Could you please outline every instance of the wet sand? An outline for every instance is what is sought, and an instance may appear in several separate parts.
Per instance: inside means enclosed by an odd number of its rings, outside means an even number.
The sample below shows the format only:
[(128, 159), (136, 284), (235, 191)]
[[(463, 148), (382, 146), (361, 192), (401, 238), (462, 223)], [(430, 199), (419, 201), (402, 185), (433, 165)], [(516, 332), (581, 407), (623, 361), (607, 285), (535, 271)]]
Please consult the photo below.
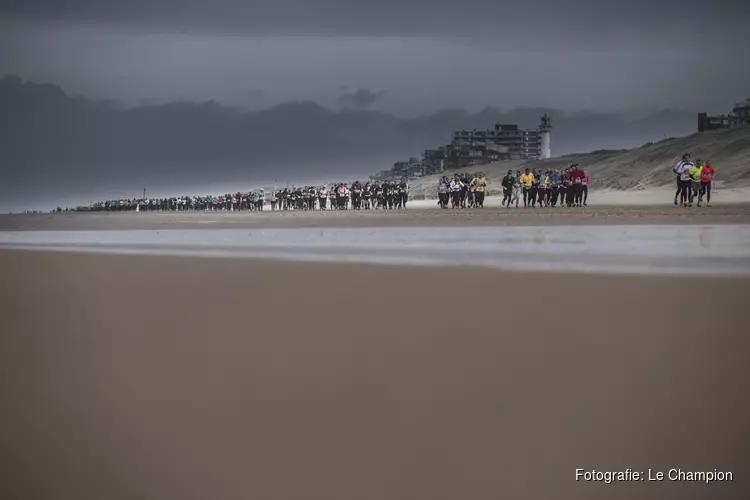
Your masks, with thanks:
[(252, 258), (314, 262), (361, 263), (418, 266), (477, 266), (504, 270), (557, 271), (641, 275), (750, 277), (750, 225), (715, 224), (635, 225), (618, 224), (614, 225), (575, 225), (492, 227), (276, 228), (56, 231), (0, 231), (0, 249), (203, 257)]
[(482, 210), (447, 210), (409, 208), (399, 211), (336, 211), (239, 213), (235, 212), (97, 213), (21, 215), (0, 215), (0, 231), (25, 230), (92, 230), (196, 228), (274, 228), (303, 227), (412, 227), (491, 226), (629, 224), (725, 224), (750, 223), (750, 204), (715, 205), (709, 208), (681, 208), (668, 205), (640, 206), (593, 206), (581, 208), (506, 209), (489, 207)]
[[(536, 499), (741, 499), (747, 489), (750, 406), (746, 387), (750, 374), (746, 314), (750, 280), (592, 276), (579, 274), (521, 273), (465, 268), (426, 268), (223, 259), (0, 251), (1, 286), (0, 385), (0, 455), (5, 479), (0, 484), (0, 498), (18, 499), (371, 499), (375, 500)], [(640, 482), (613, 484), (575, 482), (575, 468), (620, 471), (718, 470), (734, 472), (733, 483)], [(97, 224), (98, 216), (80, 216), (55, 226)], [(329, 214), (308, 220), (345, 220)], [(154, 220), (127, 216), (117, 220)]]

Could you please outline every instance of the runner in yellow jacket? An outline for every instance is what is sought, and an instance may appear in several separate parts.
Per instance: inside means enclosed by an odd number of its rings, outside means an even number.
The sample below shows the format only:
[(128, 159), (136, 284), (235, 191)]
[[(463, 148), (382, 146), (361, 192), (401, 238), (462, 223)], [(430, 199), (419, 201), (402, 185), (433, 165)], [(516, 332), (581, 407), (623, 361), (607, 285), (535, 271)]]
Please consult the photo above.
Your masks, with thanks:
[(534, 174), (530, 172), (529, 168), (525, 168), (525, 173), (520, 176), (520, 183), (522, 187), (524, 207), (528, 207), (528, 201), (529, 191), (533, 184), (534, 178)]
[(691, 169), (689, 174), (690, 176), (690, 181), (689, 202), (688, 206), (692, 206), (694, 200), (697, 200), (699, 197), (701, 182), (701, 174), (703, 167), (701, 159), (697, 159), (694, 166)]
[(487, 185), (487, 181), (483, 173), (479, 173), (473, 180), (473, 184), (475, 188), (475, 207), (479, 208), (483, 208), (483, 204)]

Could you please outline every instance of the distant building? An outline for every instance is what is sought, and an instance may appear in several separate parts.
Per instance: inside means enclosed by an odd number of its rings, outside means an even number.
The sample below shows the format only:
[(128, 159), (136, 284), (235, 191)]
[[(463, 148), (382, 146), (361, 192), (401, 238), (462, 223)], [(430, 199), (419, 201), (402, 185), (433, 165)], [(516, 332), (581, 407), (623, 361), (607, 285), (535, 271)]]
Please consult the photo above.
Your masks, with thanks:
[(494, 129), (484, 130), (463, 130), (455, 132), (451, 143), (454, 162), (457, 158), (461, 162), (461, 166), (465, 166), (464, 159), (471, 164), (477, 163), (477, 159), (492, 161), (510, 159), (532, 159), (547, 158), (551, 157), (550, 142), (551, 121), (546, 114), (541, 120), (540, 126), (534, 130), (522, 130), (515, 124), (496, 124)]
[(550, 136), (552, 127), (550, 119), (545, 113), (538, 128), (534, 130), (522, 130), (516, 125), (503, 124), (497, 123), (493, 129), (483, 130), (463, 130), (454, 132), (451, 143), (437, 148), (425, 150), (421, 159), (411, 158), (407, 161), (396, 162), (390, 171), (384, 171), (369, 178), (373, 180), (405, 177), (412, 178), (442, 173), (447, 169), (482, 165), (495, 161), (517, 159), (545, 159), (551, 157)]
[(370, 178), (373, 180), (383, 180), (389, 178), (400, 178), (404, 177), (411, 178), (416, 178), (428, 175), (442, 173), (445, 167), (444, 154), (443, 150), (427, 150), (421, 159), (413, 157), (406, 161), (395, 162), (391, 170), (382, 172), (379, 174)]
[(422, 159), (422, 165), (423, 175), (430, 175), (443, 173), (445, 169), (445, 159)]
[(731, 113), (726, 115), (709, 116), (705, 113), (698, 113), (698, 131), (701, 132), (720, 129), (729, 129), (750, 126), (750, 97), (745, 101), (735, 104)]
[(374, 175), (369, 176), (370, 181), (376, 182), (380, 182), (384, 180), (389, 179), (392, 175), (391, 171), (389, 170), (383, 170)]
[(402, 177), (408, 174), (409, 168), (411, 161), (407, 161), (403, 162), (395, 162), (391, 172), (393, 176)]
[(423, 154), (421, 163), (422, 165), (423, 171), (422, 175), (429, 175), (443, 173), (445, 169), (446, 151), (446, 147), (442, 147), (432, 150), (425, 150)]

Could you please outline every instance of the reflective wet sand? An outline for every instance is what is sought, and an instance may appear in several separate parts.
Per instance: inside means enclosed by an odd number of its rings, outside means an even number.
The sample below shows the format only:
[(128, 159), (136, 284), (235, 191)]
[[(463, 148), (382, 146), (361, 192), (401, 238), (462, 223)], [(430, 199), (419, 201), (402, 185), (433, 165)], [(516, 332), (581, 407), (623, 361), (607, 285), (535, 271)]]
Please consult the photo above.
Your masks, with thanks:
[(156, 230), (92, 231), (36, 231), (0, 232), (0, 248), (166, 255), (269, 258), (306, 261), (353, 262), (410, 265), (471, 265), (510, 270), (545, 270), (649, 274), (750, 276), (750, 225), (579, 226), (423, 228), (339, 228)]

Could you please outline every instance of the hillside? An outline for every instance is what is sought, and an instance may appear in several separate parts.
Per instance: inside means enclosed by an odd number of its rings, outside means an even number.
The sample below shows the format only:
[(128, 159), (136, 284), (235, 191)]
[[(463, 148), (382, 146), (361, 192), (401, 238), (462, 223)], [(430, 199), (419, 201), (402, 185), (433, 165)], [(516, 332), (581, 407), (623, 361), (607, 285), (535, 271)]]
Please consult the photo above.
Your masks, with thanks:
[[(526, 168), (563, 169), (573, 163), (578, 163), (590, 173), (593, 188), (607, 188), (621, 190), (635, 190), (674, 184), (671, 168), (684, 153), (689, 152), (694, 159), (710, 160), (717, 173), (717, 179), (735, 187), (750, 186), (750, 129), (735, 129), (698, 133), (685, 137), (668, 139), (655, 143), (649, 143), (639, 148), (627, 150), (602, 150), (589, 153), (564, 156), (547, 160), (524, 161), (520, 160), (496, 162), (488, 165), (447, 171), (450, 176), (457, 172), (473, 172), (480, 170), (484, 172), (490, 184), (490, 195), (497, 194), (501, 191), (500, 182), (508, 170), (522, 170)], [(440, 176), (435, 175), (414, 180), (411, 184), (412, 195), (418, 198), (424, 196), (431, 198), (435, 197), (435, 186)]]

